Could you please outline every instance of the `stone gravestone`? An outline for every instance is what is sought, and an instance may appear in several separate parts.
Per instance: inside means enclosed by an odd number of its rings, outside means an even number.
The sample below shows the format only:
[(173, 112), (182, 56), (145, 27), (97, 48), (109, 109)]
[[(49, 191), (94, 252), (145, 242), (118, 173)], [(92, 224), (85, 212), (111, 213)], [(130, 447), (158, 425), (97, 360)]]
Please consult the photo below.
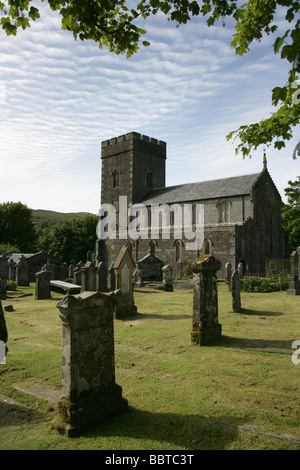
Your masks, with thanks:
[(172, 292), (173, 290), (172, 270), (172, 267), (169, 265), (165, 265), (162, 269), (163, 279), (163, 287), (165, 291), (167, 291)]
[(117, 318), (122, 318), (125, 316), (135, 314), (137, 311), (134, 301), (132, 281), (132, 276), (135, 268), (135, 264), (129, 249), (126, 245), (121, 250), (114, 263), (114, 267), (116, 283), (116, 290), (121, 290), (122, 294), (121, 302), (116, 305), (115, 316)]
[(199, 346), (205, 345), (220, 337), (222, 328), (218, 321), (218, 304), (217, 281), (216, 273), (221, 267), (221, 262), (212, 255), (202, 255), (193, 263), (191, 267), (193, 274), (193, 323), (191, 335), (192, 342), (201, 345)]
[(73, 274), (73, 283), (76, 285), (81, 285), (81, 267), (82, 267), (84, 263), (81, 261), (75, 266)]
[(19, 261), (16, 266), (16, 281), (18, 286), (28, 286), (30, 285), (29, 280), (29, 273), (28, 264), (25, 257), (21, 256)]
[(239, 274), (237, 270), (235, 270), (232, 275), (231, 280), (232, 300), (232, 307), (234, 312), (240, 312), (241, 310), (241, 306), (240, 285), (240, 278)]
[(6, 355), (8, 350), (6, 346), (7, 340), (8, 340), (8, 336), (6, 324), (4, 314), (2, 307), (2, 303), (0, 300), (0, 364), (5, 364), (6, 362)]
[(51, 280), (54, 280), (55, 278), (55, 264), (52, 264), (50, 259), (48, 259), (46, 264), (43, 266), (42, 270), (45, 271), (50, 272), (51, 278)]
[(16, 264), (12, 259), (9, 261), (8, 268), (9, 272), (8, 276), (9, 280), (14, 281), (15, 281), (16, 277)]
[(6, 300), (7, 285), (7, 281), (2, 279), (0, 279), (0, 300)]
[(108, 290), (107, 287), (107, 275), (108, 275), (106, 267), (104, 263), (105, 262), (100, 261), (98, 264), (97, 275), (96, 282), (97, 280), (97, 289), (95, 289), (99, 292), (105, 292)]
[(164, 263), (156, 257), (150, 253), (149, 253), (137, 262), (137, 267), (140, 272), (141, 279), (144, 283), (144, 281), (162, 281), (162, 268)]
[(115, 274), (113, 266), (115, 264), (113, 263), (112, 262), (111, 266), (108, 271), (110, 282), (110, 289), (114, 291), (115, 289)]
[(37, 300), (50, 299), (51, 297), (51, 290), (50, 281), (52, 276), (50, 271), (43, 271), (45, 270), (38, 272), (35, 274), (36, 279), (35, 292), (35, 299)]
[(8, 280), (9, 273), (8, 266), (8, 257), (5, 255), (0, 255), (0, 279)]
[(68, 271), (68, 276), (69, 278), (73, 278), (74, 274), (74, 271), (75, 267), (72, 263), (70, 266), (69, 264)]
[(87, 260), (85, 264), (81, 267), (81, 288), (82, 292), (85, 291), (93, 291), (93, 292), (97, 290), (97, 278), (96, 280), (97, 273), (97, 269), (92, 259), (92, 253), (90, 250), (87, 254)]
[(115, 383), (114, 329), (114, 314), (115, 302), (114, 295), (99, 293), (84, 292), (75, 296), (67, 296), (57, 304), (63, 325), (62, 366), (62, 397), (58, 404), (59, 420), (54, 424), (56, 428), (70, 436), (76, 435), (79, 431), (96, 424), (126, 409), (128, 405), (127, 401), (122, 396), (122, 388)]
[(227, 262), (225, 265), (225, 280), (226, 284), (230, 285), (231, 281), (232, 271), (232, 266), (230, 262)]
[(289, 295), (300, 295), (300, 285), (299, 274), (300, 252), (300, 247), (298, 247), (298, 249), (292, 252), (291, 256), (290, 257), (290, 278), (289, 287), (287, 291), (288, 296)]

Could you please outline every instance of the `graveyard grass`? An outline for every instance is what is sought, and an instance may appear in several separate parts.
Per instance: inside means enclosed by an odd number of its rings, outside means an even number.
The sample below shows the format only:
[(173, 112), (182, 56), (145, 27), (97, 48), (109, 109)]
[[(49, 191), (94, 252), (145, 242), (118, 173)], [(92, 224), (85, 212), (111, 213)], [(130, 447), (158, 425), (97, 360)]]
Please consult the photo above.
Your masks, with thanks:
[(67, 450), (197, 450), (300, 449), (300, 403), (299, 388), (300, 366), (292, 363), (292, 342), (300, 338), (300, 296), (289, 296), (284, 292), (261, 294), (242, 293), (242, 313), (232, 312), (231, 295), (225, 283), (218, 284), (219, 321), (222, 325), (222, 338), (209, 346), (199, 346), (191, 343), (192, 313), (192, 289), (177, 289), (173, 292), (165, 292), (147, 287), (135, 289), (134, 295), (138, 313), (130, 318), (114, 321), (116, 381), (123, 388), (123, 397), (128, 400), (129, 410), (82, 433), (79, 437), (69, 438), (58, 433), (50, 424), (57, 415), (56, 405), (23, 391), (37, 386), (59, 393), (61, 388), (61, 365), (62, 325), (56, 304), (64, 296), (53, 292), (51, 300), (34, 300), (34, 284), (21, 290), (32, 295), (2, 302), (3, 306), (13, 304), (14, 312), (5, 312), (8, 335), (8, 354), (5, 365), (0, 365), (0, 394), (22, 405), (18, 406), (0, 400), (0, 449)]

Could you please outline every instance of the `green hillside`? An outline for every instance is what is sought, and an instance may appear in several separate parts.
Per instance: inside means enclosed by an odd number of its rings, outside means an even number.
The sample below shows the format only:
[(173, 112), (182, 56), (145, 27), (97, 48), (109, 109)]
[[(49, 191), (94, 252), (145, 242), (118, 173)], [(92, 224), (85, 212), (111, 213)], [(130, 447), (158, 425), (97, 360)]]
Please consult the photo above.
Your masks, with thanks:
[(54, 211), (38, 209), (39, 210), (32, 210), (32, 219), (35, 224), (42, 227), (43, 226), (52, 225), (62, 220), (70, 220), (76, 218), (82, 218), (89, 214), (88, 212), (67, 213), (63, 213)]

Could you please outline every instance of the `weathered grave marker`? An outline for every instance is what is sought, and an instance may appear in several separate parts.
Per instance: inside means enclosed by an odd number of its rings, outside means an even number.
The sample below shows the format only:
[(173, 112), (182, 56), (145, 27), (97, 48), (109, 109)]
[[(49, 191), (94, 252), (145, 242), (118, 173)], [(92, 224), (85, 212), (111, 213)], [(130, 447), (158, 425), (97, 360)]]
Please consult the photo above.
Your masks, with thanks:
[(234, 312), (240, 312), (241, 310), (241, 306), (240, 285), (240, 278), (239, 274), (237, 270), (234, 270), (232, 274), (231, 281), (232, 301), (232, 307)]
[(115, 383), (114, 329), (114, 318), (115, 300), (114, 295), (100, 293), (83, 292), (75, 296), (67, 296), (57, 304), (63, 325), (62, 370), (62, 399), (58, 402), (59, 420), (54, 425), (69, 436), (75, 435), (81, 430), (99, 423), (105, 419), (126, 409), (127, 401), (122, 396), (122, 388)]
[(121, 290), (122, 294), (122, 300), (116, 305), (115, 318), (122, 318), (126, 316), (131, 315), (137, 312), (137, 307), (135, 306), (134, 299), (132, 281), (132, 276), (135, 268), (135, 264), (129, 249), (128, 246), (124, 246), (120, 251), (119, 255), (114, 263), (114, 267), (116, 284), (116, 290)]
[(170, 265), (166, 265), (162, 267), (163, 281), (163, 287), (165, 291), (167, 291), (172, 292), (173, 290), (172, 268)]
[(221, 262), (212, 255), (202, 255), (192, 264), (193, 280), (193, 323), (191, 336), (192, 342), (201, 345), (205, 345), (220, 337), (222, 328), (218, 321), (218, 305), (217, 282), (216, 272), (221, 268)]
[(297, 250), (293, 251), (290, 257), (290, 278), (289, 287), (287, 291), (288, 296), (289, 295), (300, 295), (300, 285), (299, 274), (300, 252), (300, 247), (298, 247)]
[(35, 292), (35, 299), (38, 300), (50, 299), (51, 297), (51, 289), (50, 282), (52, 275), (53, 274), (49, 271), (43, 271), (45, 270), (38, 272), (35, 274), (36, 279)]

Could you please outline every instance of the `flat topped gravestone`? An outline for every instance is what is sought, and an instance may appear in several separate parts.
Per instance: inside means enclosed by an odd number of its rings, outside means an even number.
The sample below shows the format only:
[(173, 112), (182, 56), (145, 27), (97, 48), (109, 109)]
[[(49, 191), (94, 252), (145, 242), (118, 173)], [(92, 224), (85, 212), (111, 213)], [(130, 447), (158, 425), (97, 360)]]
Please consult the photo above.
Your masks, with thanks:
[(38, 300), (50, 299), (51, 297), (51, 290), (50, 286), (51, 272), (44, 270), (46, 271), (42, 271), (35, 273), (36, 280), (35, 291), (35, 299)]
[(216, 272), (221, 268), (221, 262), (212, 255), (203, 255), (196, 259), (196, 260), (191, 267), (193, 274), (193, 323), (191, 335), (192, 342), (201, 345), (205, 345), (220, 337), (222, 328), (218, 321), (218, 305), (217, 282)]
[(63, 325), (62, 370), (62, 392), (63, 398), (58, 402), (59, 420), (54, 425), (58, 430), (62, 431), (68, 436), (76, 435), (81, 430), (97, 424), (113, 415), (118, 413), (127, 408), (127, 400), (123, 399), (121, 387), (115, 383), (114, 336), (114, 311), (117, 297), (115, 293), (105, 294), (97, 292), (83, 292), (75, 296), (67, 296), (57, 304)]
[(81, 285), (78, 285), (70, 283), (64, 281), (56, 280), (51, 280), (50, 282), (50, 286), (52, 286), (63, 291), (71, 294), (71, 293), (76, 294), (80, 292), (81, 290)]

